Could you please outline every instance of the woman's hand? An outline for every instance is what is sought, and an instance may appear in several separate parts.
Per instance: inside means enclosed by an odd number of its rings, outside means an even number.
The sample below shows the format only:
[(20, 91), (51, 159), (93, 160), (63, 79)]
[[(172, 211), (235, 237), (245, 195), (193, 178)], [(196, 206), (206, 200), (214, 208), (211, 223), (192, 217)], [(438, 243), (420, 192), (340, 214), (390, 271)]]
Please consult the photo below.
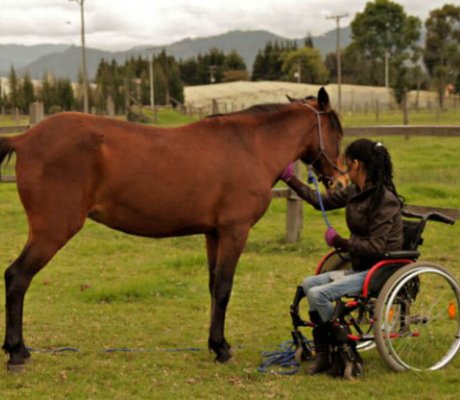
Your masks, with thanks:
[(294, 175), (294, 162), (290, 162), (283, 171), (280, 176), (280, 179), (284, 181), (285, 182), (289, 182)]
[(326, 242), (328, 246), (332, 247), (334, 246), (334, 242), (339, 236), (337, 232), (334, 228), (330, 227), (325, 231), (324, 237)]
[(341, 237), (334, 228), (330, 227), (326, 230), (324, 237), (326, 242), (328, 246), (333, 247), (334, 247), (343, 251), (349, 251), (349, 240)]

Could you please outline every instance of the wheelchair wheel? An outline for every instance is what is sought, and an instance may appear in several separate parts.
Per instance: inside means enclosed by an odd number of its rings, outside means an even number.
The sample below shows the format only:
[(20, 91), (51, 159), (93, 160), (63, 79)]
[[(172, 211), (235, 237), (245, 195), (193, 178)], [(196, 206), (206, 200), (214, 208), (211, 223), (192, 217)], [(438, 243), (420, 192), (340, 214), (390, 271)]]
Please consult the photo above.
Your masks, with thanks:
[(376, 303), (374, 329), (377, 348), (383, 360), (395, 371), (414, 370), (436, 370), (445, 366), (453, 359), (460, 347), (460, 287), (454, 277), (444, 269), (434, 264), (426, 262), (416, 262), (403, 267), (392, 275), (382, 288)]

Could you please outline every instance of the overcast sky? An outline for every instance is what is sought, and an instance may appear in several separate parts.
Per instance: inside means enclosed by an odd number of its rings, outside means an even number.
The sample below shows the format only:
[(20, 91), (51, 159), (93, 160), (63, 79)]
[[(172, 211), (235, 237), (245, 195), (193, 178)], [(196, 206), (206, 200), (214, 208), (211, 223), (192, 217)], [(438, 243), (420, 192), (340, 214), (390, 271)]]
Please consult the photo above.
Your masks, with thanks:
[[(363, 10), (367, 0), (85, 0), (86, 46), (110, 50), (122, 50), (141, 45), (165, 45), (189, 37), (193, 38), (220, 34), (233, 30), (267, 30), (287, 38), (302, 38), (309, 32), (315, 37), (335, 28), (335, 21), (326, 20), (324, 16), (349, 13), (349, 17), (342, 20), (341, 26), (349, 25), (355, 14)], [(50, 43), (80, 44), (80, 8), (74, 0), (0, 0), (0, 43), (31, 44)], [(403, 5), (408, 14), (418, 16), (424, 22), (430, 11), (447, 3), (460, 4), (460, 0), (399, 0), (399, 4)]]

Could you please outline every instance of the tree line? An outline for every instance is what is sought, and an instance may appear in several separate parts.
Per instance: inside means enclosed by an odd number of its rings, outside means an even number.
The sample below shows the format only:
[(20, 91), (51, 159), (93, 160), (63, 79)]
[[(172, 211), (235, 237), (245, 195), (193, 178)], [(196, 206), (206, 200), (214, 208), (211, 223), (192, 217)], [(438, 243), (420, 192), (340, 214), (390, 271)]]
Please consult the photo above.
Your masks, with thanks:
[[(122, 64), (118, 64), (116, 60), (108, 61), (102, 59), (99, 63), (95, 77), (89, 88), (89, 105), (102, 112), (106, 110), (108, 98), (113, 103), (115, 113), (127, 113), (131, 104), (149, 105), (151, 100), (151, 91), (150, 76), (152, 68), (153, 84), (153, 100), (156, 105), (165, 105), (170, 104), (175, 106), (184, 102), (184, 85), (197, 85), (235, 81), (248, 79), (248, 72), (243, 59), (236, 51), (232, 51), (227, 54), (215, 47), (205, 53), (185, 60), (176, 60), (173, 56), (167, 55), (165, 49), (150, 60), (139, 56), (130, 58)], [(27, 114), (30, 102), (39, 101), (44, 103), (45, 113), (52, 113), (57, 111), (82, 110), (82, 96), (81, 89), (84, 82), (80, 73), (78, 83), (73, 86), (68, 79), (55, 78), (47, 73), (43, 76), (40, 87), (35, 88), (27, 71), (21, 80), (12, 66), (8, 79), (9, 92), (0, 89), (0, 107), (11, 109), (16, 108)]]
[[(460, 94), (460, 7), (450, 4), (431, 11), (425, 23), (426, 33), (424, 47), (419, 46), (421, 34), (422, 21), (418, 18), (407, 14), (401, 5), (390, 0), (377, 0), (366, 3), (364, 11), (356, 14), (351, 24), (352, 42), (341, 52), (342, 62), (342, 83), (376, 86), (385, 86), (385, 69), (388, 68), (389, 84), (393, 89), (396, 101), (400, 104), (404, 102), (408, 90), (433, 89), (438, 92), (441, 109), (446, 88), (449, 83), (455, 93)], [(320, 84), (336, 82), (337, 72), (337, 53), (333, 52), (327, 54), (324, 61), (311, 42), (306, 41), (303, 47), (298, 49), (294, 43), (281, 44), (277, 43), (269, 43), (257, 54), (252, 75), (253, 80), (292, 80)]]
[[(407, 14), (401, 5), (390, 0), (376, 0), (368, 2), (362, 12), (356, 14), (351, 24), (352, 42), (341, 51), (342, 63), (342, 82), (351, 84), (381, 86), (385, 85), (385, 70), (387, 70), (397, 103), (404, 103), (407, 91), (415, 89), (435, 89), (438, 93), (441, 108), (446, 87), (449, 83), (455, 92), (460, 93), (460, 7), (450, 4), (431, 11), (425, 23), (426, 33), (424, 48), (420, 46), (422, 21), (418, 18)], [(177, 60), (163, 51), (149, 60), (140, 56), (130, 58), (120, 65), (115, 61), (100, 60), (95, 78), (90, 87), (90, 105), (105, 111), (108, 99), (112, 102), (116, 113), (126, 113), (131, 103), (150, 104), (150, 68), (152, 67), (155, 104), (179, 104), (184, 102), (184, 85), (198, 85), (245, 80), (280, 80), (319, 84), (334, 83), (337, 75), (337, 53), (331, 52), (323, 59), (318, 49), (314, 48), (311, 35), (307, 35), (302, 44), (298, 45), (297, 41), (269, 42), (257, 53), (250, 75), (243, 59), (235, 50), (227, 54), (216, 48), (184, 60)], [(28, 72), (20, 79), (12, 66), (8, 79), (9, 94), (0, 89), (0, 108), (17, 108), (27, 113), (29, 103), (37, 100), (43, 102), (47, 113), (62, 110), (82, 109), (81, 78), (76, 86), (67, 79), (54, 78), (46, 73), (40, 88), (34, 88)]]

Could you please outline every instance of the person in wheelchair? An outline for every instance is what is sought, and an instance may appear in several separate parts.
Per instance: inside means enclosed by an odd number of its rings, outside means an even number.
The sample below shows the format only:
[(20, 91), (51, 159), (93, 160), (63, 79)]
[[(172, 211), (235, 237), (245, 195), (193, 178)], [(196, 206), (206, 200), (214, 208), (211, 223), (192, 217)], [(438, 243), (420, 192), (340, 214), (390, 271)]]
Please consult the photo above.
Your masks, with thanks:
[[(346, 207), (346, 221), (350, 234), (349, 238), (343, 238), (331, 227), (325, 231), (325, 240), (328, 245), (349, 254), (349, 267), (335, 270), (306, 278), (297, 290), (291, 310), (294, 326), (306, 326), (305, 322), (300, 319), (297, 306), (303, 297), (308, 297), (310, 321), (313, 325), (313, 339), (316, 357), (307, 371), (311, 374), (326, 372), (336, 375), (341, 375), (339, 363), (343, 364), (344, 354), (338, 354), (346, 347), (350, 359), (362, 370), (362, 360), (357, 351), (355, 343), (347, 339), (348, 327), (334, 322), (336, 319), (334, 302), (345, 296), (359, 295), (369, 268), (380, 259), (385, 252), (402, 250), (403, 232), (401, 214), (403, 199), (398, 195), (393, 180), (393, 168), (389, 151), (379, 142), (375, 142), (368, 139), (358, 139), (350, 144), (345, 150), (345, 159), (351, 184), (347, 187), (332, 191), (327, 194), (321, 194), (323, 204), (326, 211)], [(320, 209), (317, 193), (294, 175), (292, 163), (282, 173), (281, 178), (303, 199), (317, 209)]]

